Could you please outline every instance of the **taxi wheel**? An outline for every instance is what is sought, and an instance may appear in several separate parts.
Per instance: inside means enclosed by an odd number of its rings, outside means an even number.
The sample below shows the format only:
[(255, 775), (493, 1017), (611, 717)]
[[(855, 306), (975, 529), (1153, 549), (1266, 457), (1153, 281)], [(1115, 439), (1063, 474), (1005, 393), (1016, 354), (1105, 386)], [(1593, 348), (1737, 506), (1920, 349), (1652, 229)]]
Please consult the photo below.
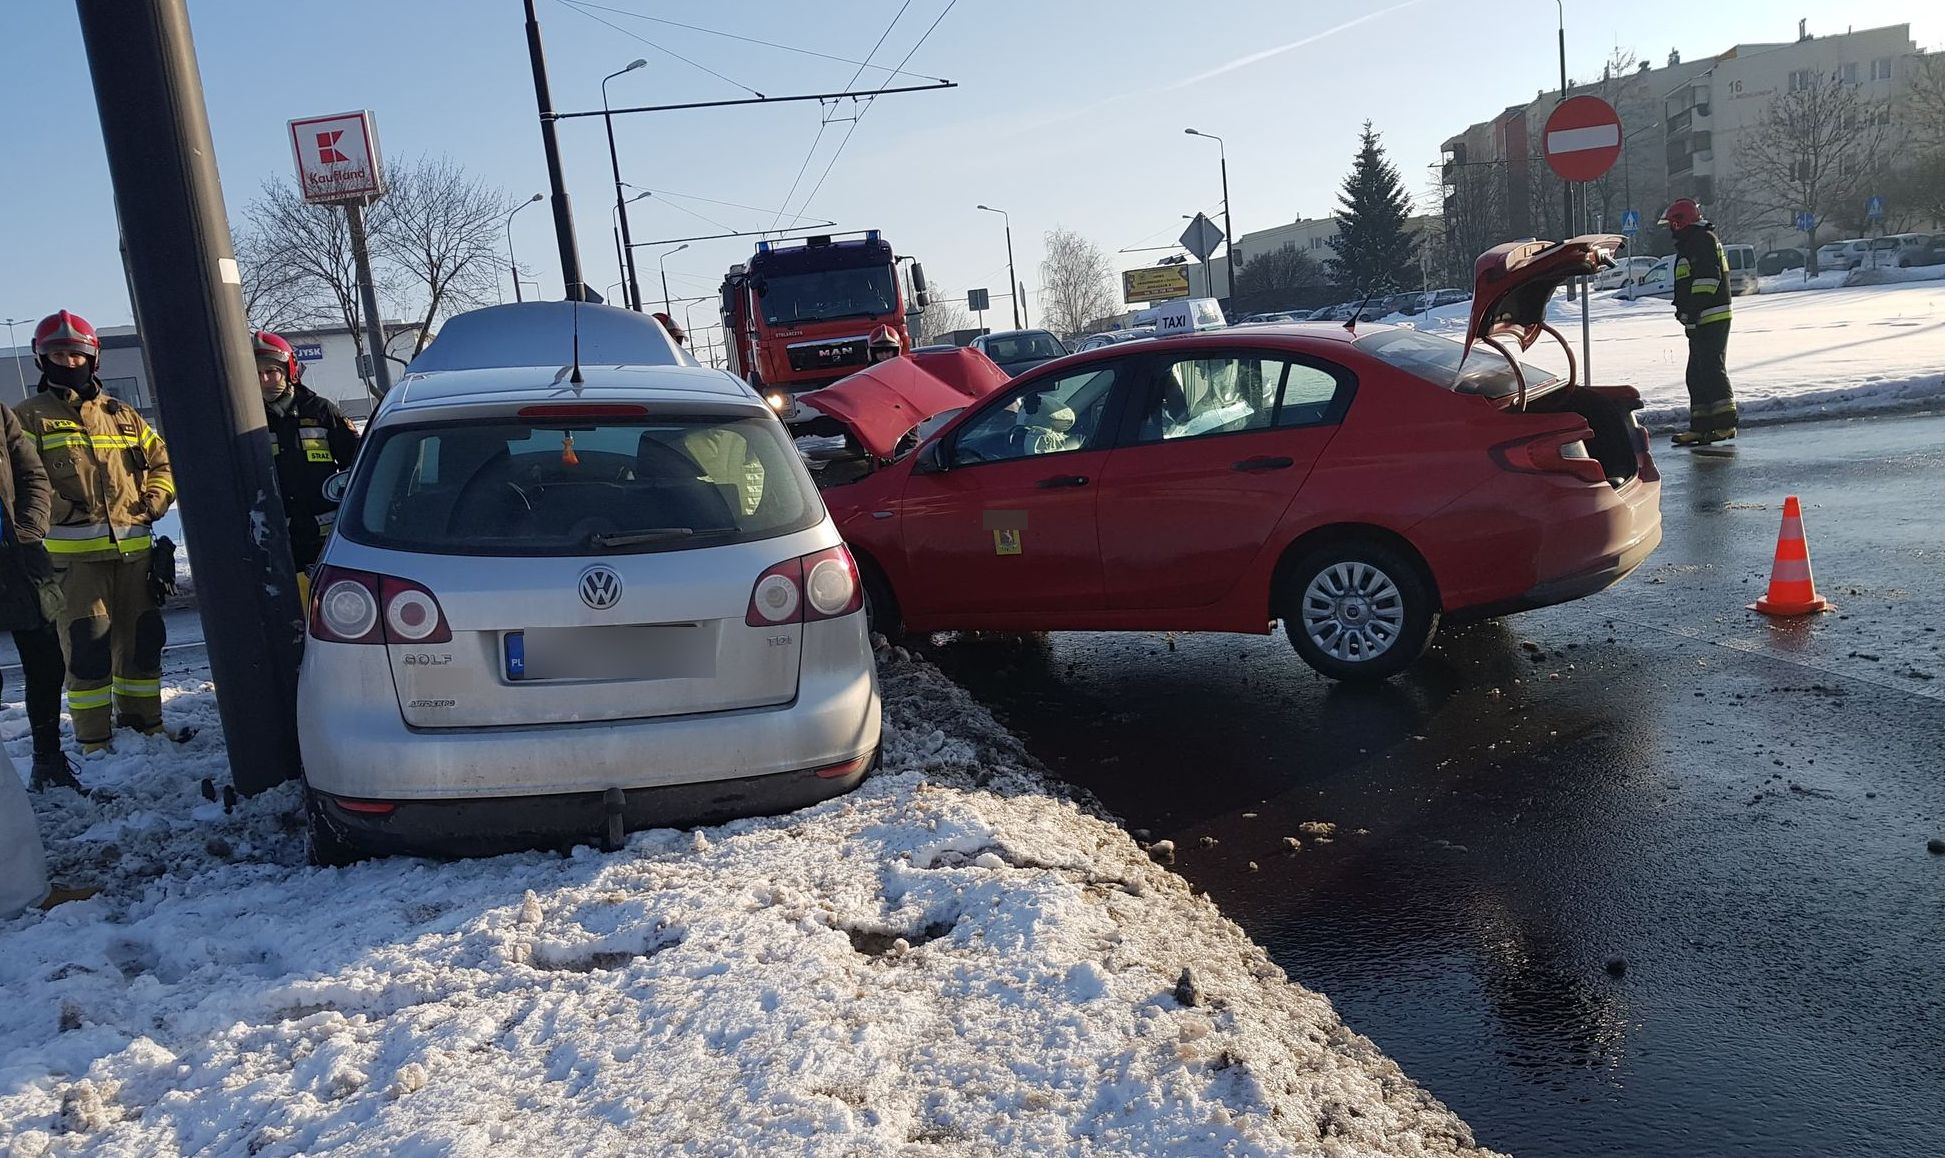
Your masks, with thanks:
[(1295, 650), (1309, 665), (1328, 678), (1356, 682), (1378, 682), (1406, 669), (1424, 653), (1437, 626), (1438, 614), (1429, 587), (1415, 562), (1393, 546), (1377, 541), (1348, 539), (1310, 551), (1285, 575), (1276, 611)]
[(889, 642), (896, 643), (906, 636), (896, 598), (887, 579), (874, 562), (860, 555), (857, 559), (860, 578), (863, 586), (864, 604), (868, 632), (885, 636)]
[(307, 791), (306, 798), (308, 857), (310, 865), (322, 867), (344, 867), (366, 859), (367, 854), (332, 822), (315, 794)]

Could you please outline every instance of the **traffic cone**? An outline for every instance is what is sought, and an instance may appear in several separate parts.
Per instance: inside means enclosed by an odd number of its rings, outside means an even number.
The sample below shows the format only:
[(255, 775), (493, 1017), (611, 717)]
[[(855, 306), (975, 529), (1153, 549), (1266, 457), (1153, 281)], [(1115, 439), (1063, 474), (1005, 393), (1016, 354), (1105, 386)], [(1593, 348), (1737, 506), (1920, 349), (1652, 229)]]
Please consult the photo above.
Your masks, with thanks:
[(1803, 525), (1800, 504), (1797, 496), (1788, 496), (1786, 500), (1774, 558), (1772, 574), (1767, 594), (1748, 608), (1771, 616), (1797, 616), (1831, 610), (1831, 604), (1816, 593)]

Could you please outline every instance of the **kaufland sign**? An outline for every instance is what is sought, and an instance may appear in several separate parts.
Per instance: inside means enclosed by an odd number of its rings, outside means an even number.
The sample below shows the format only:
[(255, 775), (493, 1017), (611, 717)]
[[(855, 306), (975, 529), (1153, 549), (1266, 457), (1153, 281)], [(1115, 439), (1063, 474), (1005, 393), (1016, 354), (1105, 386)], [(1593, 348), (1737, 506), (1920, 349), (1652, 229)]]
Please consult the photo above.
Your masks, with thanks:
[(289, 126), (296, 168), (305, 200), (314, 203), (333, 203), (370, 200), (382, 194), (381, 162), (373, 115), (369, 110), (289, 121)]

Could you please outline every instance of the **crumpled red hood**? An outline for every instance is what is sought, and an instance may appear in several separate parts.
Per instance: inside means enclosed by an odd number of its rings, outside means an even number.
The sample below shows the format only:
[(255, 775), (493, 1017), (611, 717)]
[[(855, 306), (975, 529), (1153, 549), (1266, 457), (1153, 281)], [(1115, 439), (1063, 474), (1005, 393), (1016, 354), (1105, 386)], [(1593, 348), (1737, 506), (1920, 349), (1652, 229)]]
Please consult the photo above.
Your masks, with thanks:
[(942, 412), (963, 407), (1004, 385), (1009, 377), (982, 352), (967, 348), (906, 356), (874, 364), (823, 389), (801, 395), (798, 401), (847, 425), (866, 452), (879, 459), (891, 458), (900, 440), (916, 426)]

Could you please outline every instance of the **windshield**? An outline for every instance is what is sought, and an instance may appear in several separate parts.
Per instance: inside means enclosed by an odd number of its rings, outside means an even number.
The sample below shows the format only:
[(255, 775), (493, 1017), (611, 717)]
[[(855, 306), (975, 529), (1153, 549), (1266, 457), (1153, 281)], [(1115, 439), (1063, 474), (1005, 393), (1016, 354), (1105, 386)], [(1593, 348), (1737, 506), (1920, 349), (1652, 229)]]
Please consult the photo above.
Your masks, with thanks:
[(774, 326), (824, 320), (873, 317), (897, 312), (898, 297), (891, 267), (882, 266), (771, 276), (759, 281), (759, 298), (765, 322)]
[(383, 430), (367, 448), (338, 527), (351, 540), (385, 548), (444, 554), (558, 556), (679, 550), (766, 538), (814, 526), (822, 514), (800, 462), (776, 422), (755, 418), (683, 418), (634, 420), (569, 420), (558, 423), (475, 421)]
[[(1355, 345), (1362, 351), (1441, 388), (1493, 398), (1509, 397), (1518, 391), (1518, 384), (1507, 360), (1489, 347), (1476, 347), (1468, 358), (1464, 347), (1456, 341), (1408, 329), (1394, 329), (1359, 339)], [(1529, 394), (1558, 381), (1558, 374), (1521, 362)]]

